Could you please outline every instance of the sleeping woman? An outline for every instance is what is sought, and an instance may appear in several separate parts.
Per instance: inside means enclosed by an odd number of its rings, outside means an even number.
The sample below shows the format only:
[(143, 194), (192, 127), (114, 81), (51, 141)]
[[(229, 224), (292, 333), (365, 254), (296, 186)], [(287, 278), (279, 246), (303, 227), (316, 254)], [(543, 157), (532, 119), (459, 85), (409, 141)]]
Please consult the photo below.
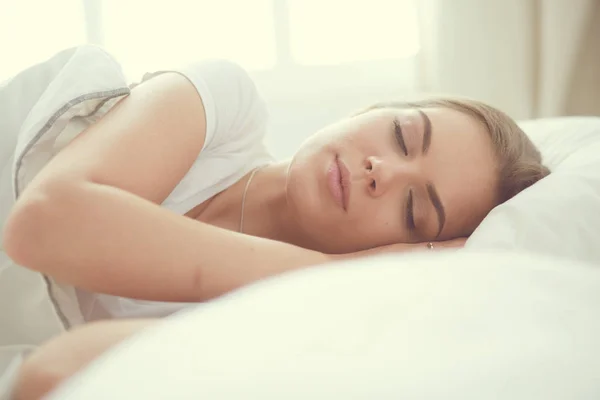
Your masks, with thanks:
[(15, 262), (77, 288), (82, 311), (87, 320), (124, 317), (161, 317), (184, 307), (185, 303), (205, 301), (265, 277), (334, 260), (382, 252), (398, 252), (460, 246), (492, 209), (550, 173), (541, 163), (540, 153), (516, 123), (500, 111), (476, 101), (441, 97), (412, 103), (380, 103), (315, 132), (288, 161), (273, 161), (262, 144), (267, 122), (267, 109), (249, 75), (237, 65), (224, 61), (210, 61), (185, 69), (149, 74), (128, 95), (54, 157), (20, 196), (5, 225), (3, 248)]
[[(475, 101), (448, 98), (409, 103), (381, 103), (315, 132), (298, 150), (291, 160), (273, 162), (262, 143), (267, 121), (267, 109), (248, 73), (229, 61), (211, 61), (182, 70), (149, 75), (99, 121), (77, 137), (42, 170), (17, 201), (4, 228), (4, 248), (13, 261), (89, 293), (100, 293), (126, 298), (172, 302), (202, 302), (256, 280), (287, 271), (372, 252), (436, 248), (459, 245), (476, 228), (490, 210), (548, 174), (538, 151), (514, 121), (498, 110)], [(119, 307), (112, 307), (107, 316), (121, 316)], [(126, 316), (138, 316), (132, 302)], [(144, 302), (143, 316), (153, 316)]]

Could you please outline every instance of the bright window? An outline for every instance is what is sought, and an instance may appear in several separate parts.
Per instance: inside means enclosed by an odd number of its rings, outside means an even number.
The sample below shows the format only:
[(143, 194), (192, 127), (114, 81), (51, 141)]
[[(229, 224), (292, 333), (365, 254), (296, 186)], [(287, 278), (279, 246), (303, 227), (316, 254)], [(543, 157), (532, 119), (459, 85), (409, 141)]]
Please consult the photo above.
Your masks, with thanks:
[(3, 54), (0, 58), (0, 81), (5, 79), (32, 65), (40, 62), (52, 56), (59, 51), (86, 42), (86, 36), (82, 0), (54, 0), (50, 1), (34, 0), (13, 0), (11, 1), (2, 1), (0, 8), (0, 50)]
[(418, 22), (416, 12), (417, 0), (103, 0), (14, 0), (3, 4), (0, 16), (0, 45), (3, 55), (0, 65), (0, 79), (47, 58), (62, 49), (87, 42), (103, 46), (119, 60), (130, 80), (138, 80), (144, 72), (214, 58), (226, 58), (237, 62), (257, 74), (259, 82), (267, 91), (293, 95), (304, 93), (311, 96), (317, 91), (334, 93), (359, 86), (364, 90), (376, 87), (398, 90), (409, 89), (415, 80), (415, 54), (419, 51)]
[(210, 58), (226, 58), (237, 62), (250, 69), (268, 69), (274, 66), (276, 58), (275, 51), (273, 13), (271, 0), (171, 0), (165, 1), (103, 0), (103, 20), (105, 47), (123, 63), (126, 72), (137, 79), (141, 73), (162, 66), (184, 64)]
[(419, 47), (417, 18), (414, 1), (405, 0), (287, 0), (289, 9), (291, 57), (298, 63), (308, 65), (332, 65), (360, 61), (387, 60), (414, 56)]

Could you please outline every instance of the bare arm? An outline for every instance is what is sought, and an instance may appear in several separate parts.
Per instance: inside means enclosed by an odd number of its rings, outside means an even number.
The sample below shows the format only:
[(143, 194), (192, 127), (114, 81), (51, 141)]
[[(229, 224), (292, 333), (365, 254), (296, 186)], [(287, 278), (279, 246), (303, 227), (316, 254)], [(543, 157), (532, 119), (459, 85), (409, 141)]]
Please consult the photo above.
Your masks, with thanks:
[(22, 265), (52, 276), (60, 281), (92, 291), (152, 300), (177, 301), (199, 301), (211, 298), (258, 279), (285, 271), (328, 261), (330, 256), (283, 243), (239, 234), (221, 229), (177, 215), (159, 206), (190, 168), (201, 149), (205, 138), (205, 119), (202, 101), (192, 84), (179, 74), (163, 74), (137, 87), (101, 120), (84, 132), (47, 165), (25, 191), (13, 209), (5, 226), (4, 246), (9, 256)]
[(51, 391), (64, 381), (89, 364), (95, 359), (110, 348), (143, 329), (154, 324), (156, 320), (120, 320), (118, 321), (107, 321), (91, 323), (74, 329), (59, 336), (44, 344), (30, 355), (21, 366), (14, 391), (14, 397), (18, 400), (30, 400), (39, 399)]

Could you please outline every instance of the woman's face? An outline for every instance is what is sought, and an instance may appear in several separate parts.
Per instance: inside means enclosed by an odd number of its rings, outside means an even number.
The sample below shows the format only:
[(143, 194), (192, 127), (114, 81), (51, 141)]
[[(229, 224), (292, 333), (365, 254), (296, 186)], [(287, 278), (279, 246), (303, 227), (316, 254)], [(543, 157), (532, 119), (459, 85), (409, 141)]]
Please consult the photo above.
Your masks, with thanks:
[(424, 108), (420, 109), (377, 109), (346, 119), (322, 129), (304, 143), (290, 164), (287, 181), (287, 201), (304, 234), (309, 238), (313, 248), (328, 252), (351, 252), (388, 244), (444, 240), (469, 235), (493, 207), (496, 181), (496, 163), (489, 135), (481, 123), (469, 115), (448, 108)]

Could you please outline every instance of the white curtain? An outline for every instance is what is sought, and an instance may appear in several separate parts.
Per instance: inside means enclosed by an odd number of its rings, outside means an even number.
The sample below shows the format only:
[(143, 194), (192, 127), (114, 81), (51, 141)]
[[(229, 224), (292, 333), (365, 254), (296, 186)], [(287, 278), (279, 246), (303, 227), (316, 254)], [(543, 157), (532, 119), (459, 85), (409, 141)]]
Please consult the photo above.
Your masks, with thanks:
[[(89, 42), (103, 45), (121, 61), (132, 79), (138, 79), (141, 72), (167, 61), (171, 64), (195, 60), (199, 57), (224, 57), (233, 59), (256, 71), (254, 75), (265, 96), (276, 107), (290, 106), (275, 116), (281, 115), (275, 129), (282, 129), (288, 125), (290, 112), (304, 116), (285, 153), (289, 153), (308, 134), (321, 125), (374, 101), (414, 96), (415, 91), (466, 95), (491, 103), (518, 119), (577, 114), (600, 115), (600, 0), (355, 0), (163, 0), (151, 3), (140, 0), (20, 0), (2, 3), (0, 7), (0, 80), (69, 46)], [(419, 5), (419, 19), (414, 15), (414, 5)], [(284, 148), (283, 139), (275, 147)]]
[(421, 28), (420, 81), (421, 89), (428, 92), (459, 94), (483, 100), (500, 108), (519, 119), (568, 115), (600, 115), (600, 0), (421, 0), (420, 5)]

